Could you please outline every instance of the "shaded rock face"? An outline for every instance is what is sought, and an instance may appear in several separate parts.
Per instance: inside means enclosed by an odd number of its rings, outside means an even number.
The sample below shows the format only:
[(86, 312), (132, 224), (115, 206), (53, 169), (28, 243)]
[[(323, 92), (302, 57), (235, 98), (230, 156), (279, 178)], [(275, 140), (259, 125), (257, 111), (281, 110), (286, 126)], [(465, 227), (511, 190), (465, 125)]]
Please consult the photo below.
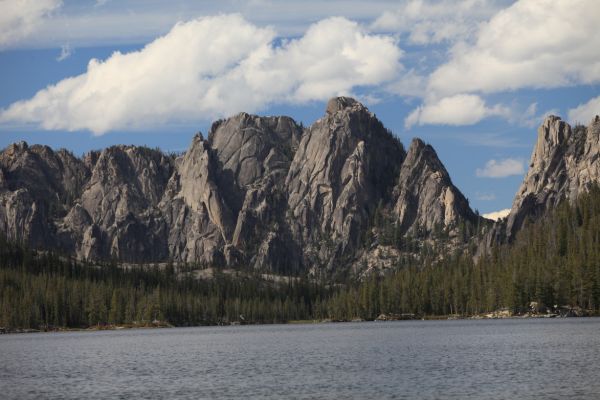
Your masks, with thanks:
[(453, 184), (448, 173), (431, 146), (424, 143), (419, 139), (413, 139), (406, 158), (401, 168), (398, 182), (395, 188), (396, 197), (395, 210), (402, 233), (416, 233), (415, 230), (424, 230), (429, 232), (443, 229), (455, 234), (459, 223), (466, 220), (475, 223), (478, 217), (472, 212), (466, 199), (462, 194)]
[(505, 230), (507, 238), (511, 240), (522, 226), (525, 220), (530, 217), (534, 218), (555, 207), (564, 198), (574, 200), (581, 193), (585, 191), (594, 183), (600, 183), (600, 117), (596, 116), (587, 127), (581, 126), (574, 128), (556, 116), (548, 116), (538, 129), (538, 139), (532, 154), (528, 171), (515, 197), (510, 214), (507, 219)]
[[(153, 212), (161, 198), (173, 169), (173, 160), (158, 151), (142, 147), (126, 146), (113, 146), (102, 151), (94, 162), (90, 178), (84, 188), (78, 203), (64, 220), (63, 231), (70, 231), (77, 240), (86, 239), (78, 246), (78, 256), (89, 259), (91, 254), (104, 258), (112, 258), (128, 261), (145, 261), (168, 257), (167, 247), (161, 244), (165, 229), (161, 220)], [(87, 237), (80, 232), (88, 233)]]
[(176, 158), (144, 147), (115, 146), (77, 158), (63, 150), (55, 152), (46, 147), (14, 144), (0, 153), (0, 227), (6, 235), (44, 248), (55, 247), (84, 259), (118, 259), (130, 262), (176, 261), (220, 265), (239, 265), (278, 272), (343, 268), (358, 259), (367, 266), (380, 265), (370, 258), (388, 257), (396, 250), (365, 248), (364, 236), (371, 228), (376, 208), (387, 210), (407, 235), (418, 228), (427, 234), (441, 226), (451, 230), (461, 222), (476, 218), (461, 193), (454, 186), (433, 148), (416, 139), (407, 154), (401, 144), (366, 107), (351, 98), (339, 97), (329, 102), (324, 116), (305, 130), (289, 117), (260, 117), (243, 113), (214, 123), (206, 139), (200, 134), (196, 135), (186, 153)]
[[(289, 117), (258, 117), (242, 113), (232, 118), (214, 124), (208, 137), (215, 152), (222, 172), (219, 176), (218, 183), (235, 218), (226, 241), (231, 244), (245, 256), (245, 262), (259, 267), (264, 266), (272, 270), (285, 269), (285, 264), (289, 262), (283, 254), (293, 252), (293, 246), (289, 240), (289, 233), (283, 221), (285, 215), (286, 205), (285, 179), (302, 134), (302, 129)], [(239, 259), (240, 253), (226, 258)]]
[(285, 196), (283, 184), (292, 157), (301, 135), (301, 129), (292, 119), (285, 117), (258, 117), (242, 113), (227, 120), (215, 122), (206, 141), (201, 135), (195, 137), (189, 150), (178, 163), (177, 170), (170, 182), (160, 207), (170, 228), (169, 243), (172, 257), (178, 261), (197, 261), (215, 264), (231, 264), (242, 263), (272, 270), (284, 269), (284, 257), (265, 257), (264, 253), (273, 254), (286, 252), (285, 241), (272, 239), (267, 233), (272, 233), (279, 237), (286, 237), (286, 230), (279, 223), (285, 214)]
[(9, 146), (0, 155), (0, 232), (11, 239), (28, 242), (37, 247), (56, 246), (55, 227), (47, 221), (54, 216), (64, 216), (75, 199), (79, 197), (84, 183), (90, 177), (90, 172), (81, 161), (65, 150), (55, 152), (48, 147), (39, 145), (29, 146), (23, 141)]

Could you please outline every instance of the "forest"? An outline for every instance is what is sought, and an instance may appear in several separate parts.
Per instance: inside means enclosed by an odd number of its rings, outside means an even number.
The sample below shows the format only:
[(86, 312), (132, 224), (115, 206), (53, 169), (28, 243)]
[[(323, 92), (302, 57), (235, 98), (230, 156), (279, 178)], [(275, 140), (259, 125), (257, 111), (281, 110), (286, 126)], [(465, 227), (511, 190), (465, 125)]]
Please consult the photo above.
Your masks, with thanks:
[(4, 329), (53, 329), (167, 324), (175, 326), (213, 325), (237, 323), (282, 323), (300, 320), (321, 320), (344, 321), (356, 319), (371, 320), (382, 314), (411, 314), (422, 317), (455, 315), (470, 316), (506, 308), (517, 314), (526, 311), (532, 301), (548, 307), (562, 306), (579, 307), (596, 315), (600, 312), (600, 188), (593, 187), (573, 203), (563, 201), (560, 206), (533, 221), (528, 221), (512, 243), (495, 246), (475, 262), (472, 255), (464, 252), (440, 258), (424, 257), (420, 263), (402, 263), (391, 273), (380, 276), (374, 274), (362, 280), (346, 278), (343, 282), (319, 281), (303, 276), (276, 279), (253, 271), (215, 271), (210, 279), (197, 279), (195, 266), (153, 265), (119, 265), (115, 262), (88, 263), (50, 252), (38, 252), (0, 238), (0, 326)]

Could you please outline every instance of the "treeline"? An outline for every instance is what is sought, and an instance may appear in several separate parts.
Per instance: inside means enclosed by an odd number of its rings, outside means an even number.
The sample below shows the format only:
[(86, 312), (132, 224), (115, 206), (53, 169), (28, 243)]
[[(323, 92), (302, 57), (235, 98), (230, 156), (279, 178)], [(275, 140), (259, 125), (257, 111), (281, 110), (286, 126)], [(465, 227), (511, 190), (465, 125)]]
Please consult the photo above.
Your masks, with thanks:
[(355, 318), (372, 319), (383, 313), (429, 315), (473, 315), (508, 308), (515, 313), (524, 313), (532, 302), (537, 302), (539, 307), (571, 306), (593, 311), (596, 315), (600, 313), (600, 190), (596, 185), (571, 205), (566, 201), (540, 219), (528, 222), (511, 244), (493, 247), (489, 254), (475, 262), (470, 254), (461, 254), (450, 257), (445, 262), (430, 262), (431, 258), (424, 257), (424, 265), (409, 265), (398, 269), (395, 273), (382, 279), (373, 277), (360, 284), (349, 286), (333, 295), (324, 309), (320, 308), (320, 313), (344, 320)]
[(264, 279), (256, 273), (225, 273), (217, 271), (212, 279), (198, 279), (193, 276), (196, 271), (172, 266), (119, 266), (115, 263), (85, 264), (49, 253), (38, 253), (0, 238), (0, 326), (9, 328), (80, 327), (111, 324), (150, 324), (156, 320), (179, 326), (239, 323), (269, 323), (308, 319), (352, 320), (356, 318), (373, 319), (382, 314), (450, 315), (470, 315), (488, 312), (507, 307), (514, 312), (524, 312), (532, 301), (545, 306), (574, 306), (600, 313), (600, 189), (596, 186), (572, 204), (565, 202), (542, 218), (526, 224), (512, 244), (494, 247), (489, 254), (475, 262), (469, 254), (458, 254), (436, 263), (433, 257), (422, 257), (420, 264), (411, 263), (409, 257), (398, 261), (397, 271), (384, 277), (372, 276), (361, 282), (351, 281), (325, 284), (299, 277), (275, 281)]
[(163, 266), (119, 266), (115, 263), (97, 264), (85, 264), (65, 259), (51, 253), (38, 253), (0, 239), (0, 326), (12, 328), (50, 329), (64, 327), (87, 327), (97, 325), (120, 324), (148, 325), (154, 323), (167, 323), (178, 326), (227, 324), (232, 322), (247, 323), (271, 323), (310, 318), (313, 314), (313, 299), (327, 296), (327, 289), (299, 278), (290, 278), (287, 283), (277, 283), (259, 276), (238, 273), (226, 274), (216, 271), (212, 279), (197, 279), (192, 276), (194, 271), (178, 270), (171, 265)]

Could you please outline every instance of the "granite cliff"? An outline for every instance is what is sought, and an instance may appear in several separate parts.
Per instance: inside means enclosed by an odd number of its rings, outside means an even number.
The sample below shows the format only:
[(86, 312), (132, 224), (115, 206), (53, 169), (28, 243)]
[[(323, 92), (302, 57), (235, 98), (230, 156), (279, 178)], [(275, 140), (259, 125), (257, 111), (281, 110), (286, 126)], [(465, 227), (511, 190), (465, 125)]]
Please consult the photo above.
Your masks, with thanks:
[(479, 230), (463, 228), (490, 225), (472, 211), (466, 199), (454, 185), (433, 148), (416, 138), (407, 150), (365, 106), (351, 98), (339, 97), (329, 101), (325, 115), (306, 129), (287, 117), (262, 117), (242, 113), (214, 123), (206, 137), (197, 133), (185, 155), (174, 156), (143, 147), (115, 146), (77, 158), (65, 150), (54, 151), (48, 147), (21, 143), (11, 145), (0, 153), (0, 228), (6, 236), (40, 248), (58, 249), (82, 259), (116, 259), (129, 262), (153, 262), (168, 261), (239, 266), (276, 272), (311, 271), (316, 273), (389, 267), (383, 260), (404, 252), (415, 253), (419, 249), (404, 250), (383, 242), (382, 214), (400, 242), (406, 236), (432, 242), (442, 235), (454, 249), (461, 249), (474, 240)]
[(581, 125), (573, 127), (559, 117), (551, 115), (545, 118), (537, 132), (537, 141), (532, 153), (527, 174), (515, 196), (511, 210), (506, 219), (498, 222), (488, 234), (481, 248), (488, 249), (493, 243), (513, 241), (519, 231), (527, 221), (538, 218), (564, 200), (572, 202), (581, 194), (587, 191), (593, 184), (600, 184), (600, 117), (596, 116), (587, 126)]

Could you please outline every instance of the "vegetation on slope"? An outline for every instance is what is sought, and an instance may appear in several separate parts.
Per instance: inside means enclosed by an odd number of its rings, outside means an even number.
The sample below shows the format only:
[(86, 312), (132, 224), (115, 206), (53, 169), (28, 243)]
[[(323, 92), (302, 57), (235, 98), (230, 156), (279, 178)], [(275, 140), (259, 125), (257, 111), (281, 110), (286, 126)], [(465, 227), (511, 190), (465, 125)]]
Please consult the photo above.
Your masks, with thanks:
[(598, 313), (600, 309), (600, 189), (595, 187), (571, 204), (566, 201), (551, 213), (525, 226), (512, 244), (495, 247), (490, 254), (475, 262), (470, 255), (460, 254), (446, 258), (444, 262), (426, 261), (419, 265), (404, 265), (392, 274), (384, 277), (373, 276), (362, 282), (350, 282), (329, 286), (302, 278), (289, 279), (279, 282), (265, 279), (257, 274), (217, 274), (210, 280), (197, 279), (170, 266), (161, 268), (145, 266), (123, 268), (115, 264), (89, 265), (61, 258), (52, 254), (33, 252), (22, 246), (0, 240), (0, 326), (11, 328), (78, 327), (112, 324), (142, 324), (157, 320), (180, 326), (238, 322), (265, 323), (312, 319), (350, 320), (356, 318), (373, 319), (382, 313), (390, 314), (445, 315), (451, 314), (472, 315), (507, 307), (514, 312), (524, 312), (532, 301), (551, 307), (565, 305), (576, 306)]

